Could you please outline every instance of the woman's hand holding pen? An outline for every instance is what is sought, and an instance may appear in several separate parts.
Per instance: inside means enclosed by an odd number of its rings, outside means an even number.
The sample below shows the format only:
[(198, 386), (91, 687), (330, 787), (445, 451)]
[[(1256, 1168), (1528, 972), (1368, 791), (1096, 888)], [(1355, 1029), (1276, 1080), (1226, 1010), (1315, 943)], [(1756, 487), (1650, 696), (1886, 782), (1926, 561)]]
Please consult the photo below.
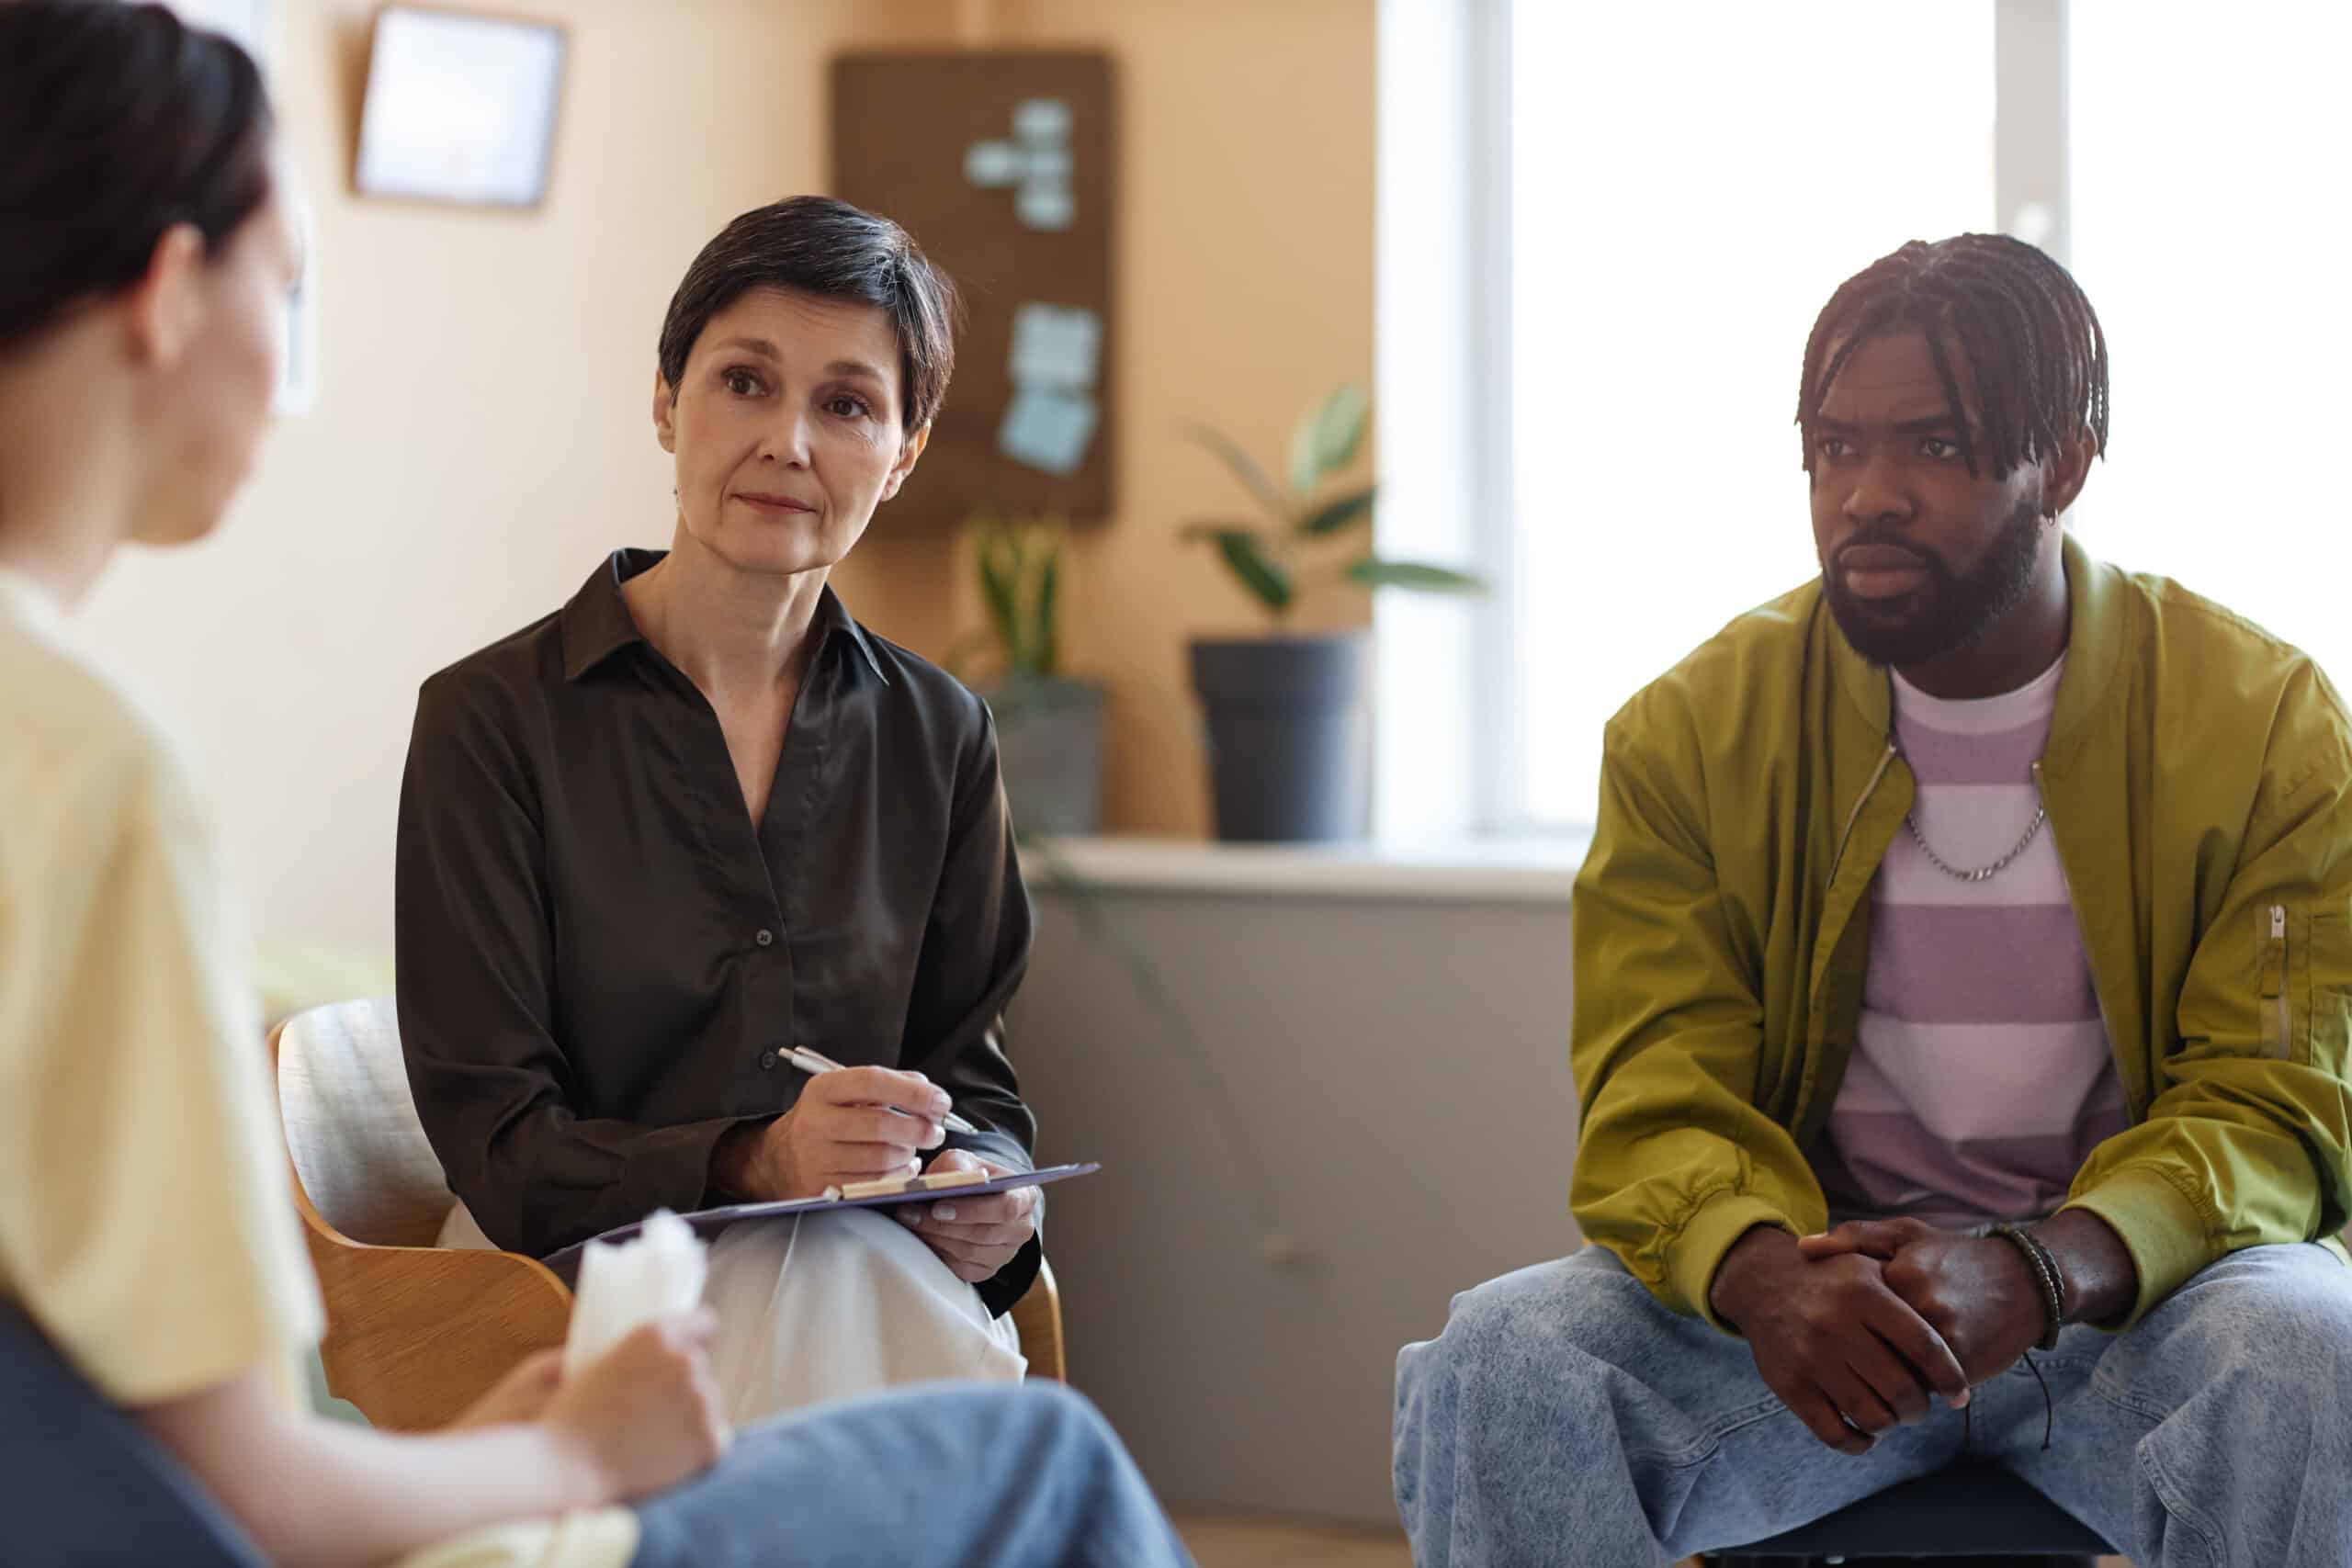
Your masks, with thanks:
[[(756, 1201), (817, 1197), (829, 1187), (917, 1174), (922, 1151), (939, 1147), (945, 1139), (941, 1119), (952, 1108), (949, 1097), (921, 1074), (862, 1066), (809, 1077), (792, 1108), (773, 1122), (736, 1129), (723, 1138), (714, 1161), (715, 1184), (729, 1195)], [(918, 1114), (899, 1115), (890, 1108), (900, 1107)]]

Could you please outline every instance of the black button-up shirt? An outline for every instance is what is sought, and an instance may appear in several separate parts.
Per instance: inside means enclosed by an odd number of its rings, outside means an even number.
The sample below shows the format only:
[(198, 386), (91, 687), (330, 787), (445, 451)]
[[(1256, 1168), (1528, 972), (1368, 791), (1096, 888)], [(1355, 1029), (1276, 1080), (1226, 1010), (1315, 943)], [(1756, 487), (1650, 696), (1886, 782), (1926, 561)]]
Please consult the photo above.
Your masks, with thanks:
[[(1003, 1052), (1002, 1015), (1028, 962), (1032, 920), (1000, 784), (995, 732), (985, 705), (937, 668), (863, 630), (829, 588), (762, 822), (752, 824), (717, 716), (700, 692), (637, 630), (620, 585), (661, 556), (616, 551), (562, 610), (432, 676), (422, 687), (401, 794), (396, 872), (397, 977), (401, 1031), (417, 1110), (454, 1190), (500, 1247), (543, 1257), (663, 1206), (684, 1213), (708, 1205), (712, 1146), (731, 1125), (780, 1115), (808, 1081), (777, 1054), (805, 1044), (842, 1062), (922, 1071), (983, 1131), (947, 1143), (1027, 1169), (1035, 1127)], [(1035, 1278), (1035, 1242), (981, 1289), (990, 1310), (1005, 1311)]]

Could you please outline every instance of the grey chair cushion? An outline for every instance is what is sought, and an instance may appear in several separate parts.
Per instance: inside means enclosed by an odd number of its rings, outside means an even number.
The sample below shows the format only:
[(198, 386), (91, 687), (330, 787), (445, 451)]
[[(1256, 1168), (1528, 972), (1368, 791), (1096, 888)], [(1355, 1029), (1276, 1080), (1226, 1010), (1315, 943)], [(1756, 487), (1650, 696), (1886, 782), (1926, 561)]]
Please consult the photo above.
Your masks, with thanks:
[(277, 1071), (280, 1103), (289, 1151), (305, 1193), (326, 1224), (351, 1240), (372, 1245), (431, 1247), (455, 1201), (415, 1111), (401, 1048), (395, 1006), (389, 998), (317, 1007), (288, 1021), (280, 1036)]
[(98, 1394), (17, 1309), (0, 1305), (0, 1518), (5, 1518), (5, 1561), (62, 1568), (267, 1568), (259, 1550), (211, 1496), (131, 1419)]
[(1962, 1464), (1890, 1489), (1814, 1522), (1762, 1541), (1724, 1551), (1722, 1556), (1843, 1556), (1943, 1557), (2008, 1554), (2105, 1554), (2114, 1550), (2089, 1529), (2009, 1472), (1993, 1465)]

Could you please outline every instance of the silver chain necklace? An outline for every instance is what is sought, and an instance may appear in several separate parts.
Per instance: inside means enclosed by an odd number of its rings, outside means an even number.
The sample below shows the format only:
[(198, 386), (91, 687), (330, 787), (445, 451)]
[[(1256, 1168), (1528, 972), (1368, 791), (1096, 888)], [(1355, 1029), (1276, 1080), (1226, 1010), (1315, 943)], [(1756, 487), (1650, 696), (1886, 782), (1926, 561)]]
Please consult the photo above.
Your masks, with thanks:
[(2023, 836), (2010, 851), (1993, 863), (1973, 870), (1962, 870), (1948, 863), (1930, 847), (1911, 812), (1906, 812), (1905, 820), (1912, 837), (1923, 855), (1936, 869), (1959, 881), (1973, 884), (1987, 881), (2012, 863), (2026, 851), (2043, 827), (2046, 819), (2046, 807), (2039, 802), (2032, 818)]

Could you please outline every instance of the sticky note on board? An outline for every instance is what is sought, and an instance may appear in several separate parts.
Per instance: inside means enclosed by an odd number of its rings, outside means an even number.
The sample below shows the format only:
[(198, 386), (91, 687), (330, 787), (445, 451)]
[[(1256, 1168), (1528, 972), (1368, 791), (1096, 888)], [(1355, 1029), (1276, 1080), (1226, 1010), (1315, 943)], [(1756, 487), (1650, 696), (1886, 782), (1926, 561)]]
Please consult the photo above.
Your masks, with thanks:
[(1074, 473), (1081, 464), (1100, 413), (1091, 396), (1044, 387), (1023, 387), (1010, 401), (997, 436), (998, 448), (1013, 460), (1061, 477)]
[(1008, 369), (1012, 381), (1021, 388), (1055, 388), (1072, 390), (1091, 389), (1098, 379), (1102, 322), (1096, 312), (1083, 308), (1028, 302), (1017, 306), (1013, 316)]
[(1031, 98), (1015, 104), (1012, 116), (1012, 140), (990, 139), (969, 144), (965, 152), (964, 172), (967, 182), (978, 188), (1014, 187), (1014, 217), (1026, 227), (1054, 232), (1070, 228), (1075, 220), (1074, 158), (1069, 141), (1074, 116), (1068, 102), (1055, 98)]
[(1055, 98), (1033, 98), (1020, 101), (1013, 108), (1012, 121), (1014, 135), (1023, 142), (1050, 144), (1067, 142), (1070, 135), (1073, 118), (1071, 109), (1065, 100)]
[(985, 189), (1011, 186), (1023, 178), (1028, 170), (1029, 157), (1017, 144), (1006, 141), (983, 141), (967, 147), (965, 161), (965, 176), (969, 184)]
[(1026, 227), (1046, 231), (1058, 231), (1071, 228), (1075, 216), (1075, 197), (1067, 183), (1032, 178), (1023, 181), (1016, 190), (1014, 199), (1015, 215)]

